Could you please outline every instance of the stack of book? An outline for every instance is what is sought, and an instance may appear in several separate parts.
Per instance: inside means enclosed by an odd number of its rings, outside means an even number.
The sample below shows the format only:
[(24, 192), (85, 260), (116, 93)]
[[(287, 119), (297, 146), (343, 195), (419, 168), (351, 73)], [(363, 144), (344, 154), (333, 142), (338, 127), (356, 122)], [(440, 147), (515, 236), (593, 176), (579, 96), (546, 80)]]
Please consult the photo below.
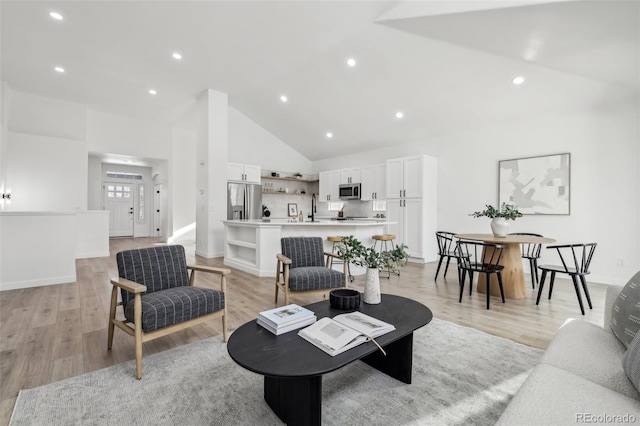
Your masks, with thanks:
[(274, 334), (278, 335), (307, 326), (316, 322), (317, 317), (313, 312), (303, 307), (293, 304), (261, 312), (260, 312), (257, 319), (257, 323)]

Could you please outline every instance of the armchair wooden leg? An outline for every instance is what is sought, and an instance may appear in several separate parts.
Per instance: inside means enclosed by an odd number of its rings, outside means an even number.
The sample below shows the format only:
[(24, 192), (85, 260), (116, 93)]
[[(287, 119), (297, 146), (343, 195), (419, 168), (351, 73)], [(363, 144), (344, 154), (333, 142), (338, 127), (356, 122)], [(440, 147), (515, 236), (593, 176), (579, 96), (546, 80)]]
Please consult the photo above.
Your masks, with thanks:
[(113, 286), (112, 290), (111, 299), (108, 327), (108, 350), (112, 349), (113, 340), (114, 332), (114, 325), (113, 320), (114, 322), (115, 317), (117, 302), (117, 287)]
[(136, 293), (134, 301), (134, 310), (135, 342), (136, 371), (136, 378), (141, 380), (142, 376), (142, 354), (143, 350), (142, 341), (142, 318), (141, 295)]

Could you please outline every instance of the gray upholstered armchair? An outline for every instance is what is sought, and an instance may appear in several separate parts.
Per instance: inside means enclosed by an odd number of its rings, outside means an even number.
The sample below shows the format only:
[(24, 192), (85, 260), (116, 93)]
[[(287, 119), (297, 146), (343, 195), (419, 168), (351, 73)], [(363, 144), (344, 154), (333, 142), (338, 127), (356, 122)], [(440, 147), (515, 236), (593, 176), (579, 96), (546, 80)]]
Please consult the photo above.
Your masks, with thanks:
[(337, 288), (346, 288), (348, 284), (348, 262), (343, 263), (343, 273), (329, 268), (330, 258), (340, 258), (332, 253), (324, 252), (323, 241), (321, 237), (290, 237), (281, 239), (282, 254), (277, 254), (277, 263), (275, 295), (275, 303), (277, 304), (279, 290), (283, 291), (285, 299), (285, 305), (289, 304), (289, 292), (325, 292)]
[[(227, 301), (225, 297), (225, 277), (231, 270), (205, 266), (187, 266), (184, 248), (180, 246), (160, 246), (151, 248), (138, 249), (119, 252), (116, 256), (119, 278), (111, 278), (112, 288), (110, 312), (108, 327), (108, 350), (112, 348), (114, 328), (116, 326), (135, 338), (136, 376), (139, 380), (142, 376), (142, 343), (186, 328), (214, 318), (222, 317), (223, 339), (227, 341)], [(195, 271), (214, 273), (221, 276), (221, 290), (198, 287), (194, 287)], [(123, 305), (125, 320), (116, 319), (116, 309), (117, 305)], [(120, 287), (122, 302), (117, 303), (117, 291)]]

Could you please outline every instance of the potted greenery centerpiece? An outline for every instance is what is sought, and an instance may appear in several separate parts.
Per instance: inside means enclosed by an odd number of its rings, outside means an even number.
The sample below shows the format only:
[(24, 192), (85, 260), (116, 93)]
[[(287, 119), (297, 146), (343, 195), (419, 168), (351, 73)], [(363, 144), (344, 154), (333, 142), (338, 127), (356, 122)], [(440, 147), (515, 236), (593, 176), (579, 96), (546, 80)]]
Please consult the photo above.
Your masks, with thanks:
[(380, 303), (381, 299), (379, 280), (379, 271), (387, 268), (391, 271), (396, 272), (399, 268), (405, 264), (409, 257), (406, 250), (407, 246), (403, 244), (396, 245), (394, 249), (389, 251), (380, 251), (376, 250), (372, 247), (366, 247), (356, 238), (352, 236), (342, 237), (341, 242), (337, 247), (338, 256), (344, 261), (359, 266), (367, 268), (363, 301), (369, 304), (375, 304)]
[(299, 178), (299, 179), (303, 177), (303, 175), (299, 172), (295, 172), (293, 175), (293, 177), (298, 178)]
[(492, 219), (491, 224), (492, 231), (495, 237), (506, 237), (510, 226), (509, 220), (515, 221), (515, 218), (522, 217), (522, 213), (518, 211), (517, 207), (513, 204), (502, 203), (499, 210), (491, 205), (486, 205), (486, 209), (482, 211), (476, 211), (470, 215), (474, 217), (488, 217)]

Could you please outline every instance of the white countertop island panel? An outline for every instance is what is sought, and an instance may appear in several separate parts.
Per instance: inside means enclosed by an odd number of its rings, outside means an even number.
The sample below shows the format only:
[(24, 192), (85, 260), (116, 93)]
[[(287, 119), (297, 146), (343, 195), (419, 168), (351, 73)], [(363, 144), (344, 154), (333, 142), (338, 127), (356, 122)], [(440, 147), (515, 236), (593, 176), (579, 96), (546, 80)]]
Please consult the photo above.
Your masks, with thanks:
[[(332, 251), (332, 243), (327, 241), (327, 236), (347, 236), (352, 235), (360, 240), (366, 245), (373, 245), (372, 235), (385, 233), (386, 225), (394, 223), (383, 221), (361, 221), (351, 220), (339, 221), (325, 220), (310, 222), (292, 222), (286, 219), (273, 219), (267, 223), (261, 220), (231, 220), (223, 221), (225, 228), (225, 251), (224, 264), (261, 277), (276, 276), (276, 254), (281, 252), (280, 240), (282, 237), (311, 236), (321, 237), (324, 242), (325, 251)], [(352, 267), (352, 274), (357, 275), (365, 272)]]

